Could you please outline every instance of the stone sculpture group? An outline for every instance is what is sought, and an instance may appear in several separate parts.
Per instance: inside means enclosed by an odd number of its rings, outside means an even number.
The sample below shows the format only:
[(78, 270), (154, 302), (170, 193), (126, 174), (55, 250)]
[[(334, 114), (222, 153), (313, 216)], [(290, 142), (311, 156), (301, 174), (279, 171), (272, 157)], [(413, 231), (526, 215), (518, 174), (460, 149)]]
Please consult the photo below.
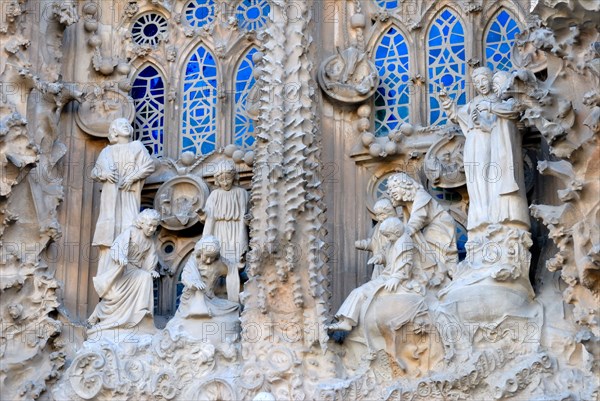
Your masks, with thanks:
[[(153, 279), (159, 279), (157, 251), (152, 238), (161, 221), (161, 214), (152, 208), (140, 212), (141, 192), (145, 180), (154, 170), (153, 159), (140, 141), (131, 141), (133, 129), (128, 120), (120, 117), (111, 124), (108, 137), (110, 144), (101, 153), (92, 172), (92, 177), (103, 184), (99, 215), (94, 236), (94, 243), (100, 250), (98, 271), (93, 280), (100, 302), (88, 320), (91, 326), (87, 333), (89, 338), (104, 337), (115, 340), (115, 331), (121, 336), (129, 331), (138, 334), (153, 334), (156, 330), (152, 319), (154, 311)], [(233, 185), (236, 173), (234, 164), (221, 160), (214, 175), (217, 187), (208, 197), (199, 219), (204, 221), (203, 234), (182, 272), (183, 292), (180, 305), (175, 316), (169, 323), (168, 330), (186, 330), (187, 335), (194, 336), (194, 330), (187, 321), (194, 321), (198, 324), (227, 316), (227, 321), (235, 326), (238, 320), (240, 284), (239, 269), (244, 267), (243, 259), (248, 246), (247, 224), (250, 218), (248, 212), (249, 195), (245, 189)], [(217, 297), (214, 291), (221, 277), (225, 277), (227, 300)]]

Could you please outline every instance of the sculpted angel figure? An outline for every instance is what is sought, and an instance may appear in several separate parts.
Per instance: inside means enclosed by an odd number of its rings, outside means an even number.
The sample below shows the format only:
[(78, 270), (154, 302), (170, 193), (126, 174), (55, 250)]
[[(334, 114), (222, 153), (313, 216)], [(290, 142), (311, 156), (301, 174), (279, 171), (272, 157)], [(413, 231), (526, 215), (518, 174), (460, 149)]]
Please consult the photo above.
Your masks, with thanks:
[[(182, 274), (182, 282), (185, 287), (181, 298), (181, 302), (176, 314), (181, 318), (196, 317), (209, 317), (234, 311), (239, 308), (239, 304), (230, 300), (222, 299), (215, 296), (215, 290), (220, 279), (228, 274), (228, 266), (220, 258), (220, 242), (215, 236), (207, 236), (200, 239), (196, 244), (192, 255), (184, 267)], [(239, 288), (237, 294), (228, 294), (229, 299), (239, 299)]]
[(248, 247), (248, 235), (246, 226), (250, 218), (248, 214), (249, 195), (246, 190), (233, 184), (236, 173), (234, 164), (229, 161), (223, 161), (218, 164), (215, 176), (215, 181), (218, 188), (211, 192), (206, 201), (204, 212), (205, 224), (204, 222), (203, 236), (212, 235), (219, 240), (222, 258), (226, 261), (230, 268), (227, 278), (227, 292), (232, 295), (231, 301), (238, 301), (234, 294), (239, 293), (240, 283), (238, 269), (243, 268), (243, 256)]
[(357, 240), (355, 243), (355, 248), (361, 250), (372, 252), (372, 256), (367, 263), (374, 265), (372, 276), (372, 279), (376, 278), (380, 273), (383, 267), (382, 263), (384, 259), (385, 247), (386, 240), (380, 231), (381, 225), (386, 218), (395, 217), (396, 215), (396, 211), (390, 200), (386, 198), (381, 198), (373, 206), (377, 223), (373, 228), (371, 237), (367, 239)]
[(102, 190), (100, 200), (100, 210), (93, 238), (93, 245), (99, 246), (100, 250), (99, 254), (98, 275), (102, 274), (110, 261), (108, 250), (121, 232), (133, 224), (134, 220), (139, 212), (141, 204), (141, 193), (145, 178), (154, 172), (154, 162), (144, 145), (139, 141), (130, 141), (134, 129), (126, 118), (118, 118), (111, 123), (108, 137), (110, 144), (102, 150), (91, 173), (91, 178), (102, 183)]
[(401, 207), (406, 227), (405, 231), (413, 240), (419, 254), (420, 268), (432, 287), (440, 286), (446, 278), (446, 273), (453, 275), (458, 258), (456, 242), (456, 231), (454, 219), (425, 189), (422, 185), (405, 173), (398, 173), (393, 175), (388, 179), (387, 188), (388, 195), (396, 207)]
[(418, 286), (413, 284), (410, 280), (412, 275), (413, 259), (413, 243), (400, 219), (396, 217), (390, 217), (383, 221), (380, 228), (380, 232), (386, 239), (386, 257), (384, 262), (385, 266), (377, 277), (357, 288), (352, 291), (341, 306), (335, 316), (339, 320), (329, 326), (329, 330), (351, 331), (353, 327), (359, 324), (359, 319), (362, 310), (368, 308), (374, 297), (383, 289), (389, 292), (395, 292), (401, 283), (408, 290), (415, 289), (419, 292)]
[(138, 325), (144, 318), (153, 316), (153, 279), (158, 278), (159, 274), (155, 269), (158, 262), (155, 246), (152, 239), (160, 220), (160, 216), (158, 212), (152, 209), (145, 209), (134, 219), (134, 224), (120, 234), (115, 240), (110, 249), (110, 260), (104, 272), (93, 278), (94, 286), (101, 300), (88, 320), (92, 327), (87, 334), (92, 334), (107, 329), (131, 329)]

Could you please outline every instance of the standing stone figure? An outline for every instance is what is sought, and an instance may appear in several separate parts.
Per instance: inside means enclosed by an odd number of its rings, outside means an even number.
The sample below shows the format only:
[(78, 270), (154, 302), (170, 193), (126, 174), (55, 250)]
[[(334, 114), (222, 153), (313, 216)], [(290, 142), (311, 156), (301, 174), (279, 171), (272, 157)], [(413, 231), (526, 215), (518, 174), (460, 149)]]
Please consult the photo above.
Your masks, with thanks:
[(249, 196), (246, 190), (233, 184), (235, 176), (235, 166), (230, 161), (221, 161), (218, 166), (215, 175), (215, 181), (218, 188), (211, 192), (207, 199), (204, 211), (205, 217), (203, 236), (213, 235), (219, 240), (222, 257), (229, 266), (229, 272), (227, 276), (227, 290), (231, 300), (237, 303), (240, 283), (238, 269), (243, 268), (242, 258), (248, 247), (247, 219)]
[(159, 273), (155, 270), (158, 260), (152, 237), (155, 232), (160, 220), (160, 214), (152, 209), (146, 209), (137, 215), (133, 225), (121, 233), (116, 239), (110, 249), (110, 261), (107, 265), (105, 271), (93, 278), (94, 286), (101, 300), (88, 320), (92, 327), (88, 332), (88, 336), (104, 330), (125, 329), (133, 329), (141, 323), (144, 318), (153, 316), (153, 279), (159, 277)]
[(432, 287), (438, 286), (446, 279), (446, 273), (453, 274), (458, 258), (456, 243), (456, 230), (454, 220), (450, 214), (440, 205), (431, 196), (418, 182), (405, 173), (398, 173), (391, 176), (388, 180), (388, 194), (395, 207), (402, 207), (403, 217), (406, 224), (406, 232), (413, 240), (419, 254), (420, 268)]
[(145, 178), (149, 176), (154, 170), (154, 163), (147, 150), (140, 141), (130, 141), (134, 130), (128, 120), (124, 118), (120, 118), (113, 121), (109, 129), (108, 137), (110, 144), (102, 150), (91, 173), (91, 178), (102, 183), (102, 191), (100, 201), (100, 211), (96, 226), (92, 244), (100, 247), (98, 269), (98, 275), (102, 274), (110, 263), (107, 253), (117, 236), (131, 225), (139, 212), (141, 204), (141, 193)]
[(502, 101), (498, 96), (505, 85), (506, 76), (502, 74), (497, 75), (496, 94), (492, 89), (493, 78), (491, 70), (485, 66), (473, 70), (472, 77), (478, 95), (466, 105), (458, 107), (443, 90), (440, 94), (441, 103), (450, 120), (459, 124), (465, 136), (464, 159), (465, 172), (469, 197), (468, 230), (495, 223), (516, 222), (529, 229), (529, 217), (524, 188), (523, 167), (520, 152), (520, 137), (514, 121), (520, 113), (514, 109), (513, 101)]

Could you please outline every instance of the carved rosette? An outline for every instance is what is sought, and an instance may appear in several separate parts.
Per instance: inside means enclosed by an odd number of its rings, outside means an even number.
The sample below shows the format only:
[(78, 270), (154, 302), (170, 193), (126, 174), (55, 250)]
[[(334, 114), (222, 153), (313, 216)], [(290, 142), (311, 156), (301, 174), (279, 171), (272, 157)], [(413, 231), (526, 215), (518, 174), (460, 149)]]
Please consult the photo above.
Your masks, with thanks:
[(191, 227), (199, 221), (199, 214), (204, 206), (209, 194), (209, 189), (207, 185), (201, 178), (190, 175), (171, 178), (166, 181), (157, 191), (154, 201), (154, 207), (161, 215), (161, 226), (170, 230), (177, 231)]
[(107, 138), (111, 122), (118, 118), (126, 118), (131, 124), (135, 116), (135, 109), (133, 99), (129, 96), (117, 90), (109, 89), (101, 90), (99, 94), (92, 93), (87, 95), (85, 100), (79, 106), (75, 115), (75, 120), (80, 128), (88, 134), (95, 137)]
[(425, 156), (424, 163), (424, 171), (431, 185), (435, 187), (446, 188), (456, 188), (466, 184), (466, 179), (463, 164), (463, 152), (465, 141), (465, 136), (452, 134), (450, 135), (445, 135), (430, 147)]
[(318, 81), (323, 91), (331, 98), (343, 103), (350, 104), (357, 104), (365, 101), (375, 94), (379, 82), (379, 78), (377, 68), (364, 51), (362, 52), (355, 48), (350, 47), (332, 56), (323, 61), (318, 71)]

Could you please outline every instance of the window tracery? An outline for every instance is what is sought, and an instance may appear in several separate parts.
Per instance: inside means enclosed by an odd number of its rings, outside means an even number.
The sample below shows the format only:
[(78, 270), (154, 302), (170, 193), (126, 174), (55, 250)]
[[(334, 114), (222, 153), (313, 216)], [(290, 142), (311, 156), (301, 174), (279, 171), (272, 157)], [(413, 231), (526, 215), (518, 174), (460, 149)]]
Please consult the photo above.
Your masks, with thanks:
[(235, 94), (234, 138), (234, 144), (243, 149), (249, 148), (253, 145), (255, 140), (253, 135), (254, 131), (253, 121), (248, 114), (246, 110), (246, 102), (249, 94), (255, 82), (253, 75), (253, 55), (258, 51), (253, 46), (245, 55), (241, 61), (236, 71)]
[(215, 59), (211, 52), (201, 45), (191, 56), (186, 64), (182, 95), (181, 144), (182, 152), (190, 151), (196, 154), (207, 154), (215, 150), (216, 144), (216, 114), (217, 92), (217, 68)]
[(153, 65), (146, 65), (138, 74), (132, 85), (131, 94), (134, 100), (136, 110), (135, 117), (133, 124), (134, 130), (134, 139), (142, 141), (150, 153), (155, 156), (159, 157), (163, 155), (164, 125), (165, 85), (163, 78), (159, 71)]
[(215, 15), (215, 5), (213, 0), (191, 0), (185, 7), (185, 18), (188, 25), (193, 28), (199, 28), (205, 25), (213, 22)]
[(505, 10), (501, 10), (494, 18), (488, 29), (485, 39), (485, 49), (487, 66), (493, 70), (504, 70), (508, 71), (512, 69), (511, 52), (516, 35), (520, 33), (520, 28), (509, 12)]
[[(474, 25), (468, 29), (466, 24), (473, 10), (452, 8), (452, 2), (439, 2), (429, 5), (424, 2), (405, 4), (396, 0), (378, 0), (364, 3), (371, 12), (375, 27), (371, 30), (371, 38), (381, 38), (376, 41), (372, 39), (369, 52), (379, 71), (380, 81), (377, 93), (374, 97), (373, 112), (374, 132), (376, 136), (385, 136), (394, 131), (404, 122), (425, 126), (438, 126), (446, 124), (446, 116), (439, 103), (438, 94), (443, 87), (453, 97), (458, 95), (457, 104), (465, 104), (468, 96), (468, 65), (486, 64), (494, 69), (512, 70), (511, 50), (521, 22), (513, 16), (523, 14), (518, 1), (510, 0), (477, 9), (475, 13), (487, 8), (479, 26)], [(398, 27), (410, 28), (407, 32), (401, 31)], [(421, 104), (427, 104), (421, 111)]]
[[(254, 128), (252, 120), (246, 111), (246, 100), (255, 82), (252, 72), (254, 65), (253, 56), (259, 49), (257, 35), (265, 28), (271, 11), (268, 0), (191, 0), (175, 4), (173, 10), (163, 10), (165, 15), (140, 12), (141, 16), (134, 19), (131, 28), (131, 40), (134, 45), (135, 56), (141, 65), (135, 73), (130, 94), (136, 103), (136, 135), (156, 157), (177, 157), (183, 152), (190, 151), (199, 156), (208, 154), (231, 143), (243, 150), (249, 150), (254, 142)], [(150, 90), (149, 70), (145, 66), (150, 60), (156, 67), (154, 71), (160, 86)], [(159, 75), (159, 71), (168, 71), (169, 77)]]
[(409, 86), (409, 53), (408, 46), (404, 37), (398, 28), (392, 26), (382, 37), (375, 52), (375, 64), (378, 69), (380, 81), (375, 97), (375, 136), (385, 136), (390, 132), (397, 130), (400, 124), (409, 120), (409, 103), (410, 99)]
[(132, 27), (131, 34), (132, 32), (132, 40), (139, 45), (145, 45), (156, 46), (163, 37), (167, 31), (167, 20), (162, 15), (155, 13), (149, 13), (143, 15), (136, 19)]
[(445, 114), (442, 109), (437, 95), (440, 89), (445, 88), (450, 95), (461, 93), (456, 100), (458, 106), (466, 103), (465, 89), (466, 85), (466, 64), (465, 31), (459, 17), (449, 9), (445, 9), (435, 18), (429, 30), (427, 43), (428, 51), (428, 89), (429, 125), (443, 125), (446, 121)]

